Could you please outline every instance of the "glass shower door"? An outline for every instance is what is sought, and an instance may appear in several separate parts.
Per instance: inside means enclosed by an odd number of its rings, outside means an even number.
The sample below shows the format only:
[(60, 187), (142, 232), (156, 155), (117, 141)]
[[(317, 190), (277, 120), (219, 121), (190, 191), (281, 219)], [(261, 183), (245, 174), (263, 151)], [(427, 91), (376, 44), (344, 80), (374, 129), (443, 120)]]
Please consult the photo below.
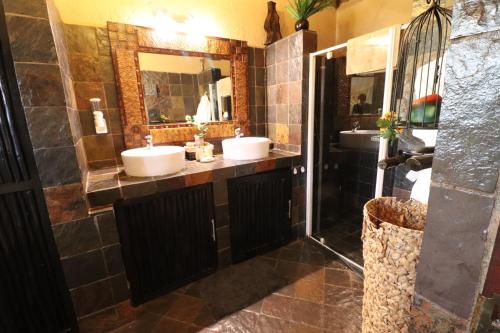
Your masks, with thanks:
[[(371, 38), (371, 35), (361, 37), (356, 42), (358, 51), (366, 45), (369, 53), (375, 42), (386, 42), (385, 46), (379, 45), (379, 49), (386, 50), (387, 60), (383, 54), (379, 54), (377, 67), (372, 70), (366, 67), (362, 59), (357, 59), (355, 63), (352, 58), (360, 58), (358, 53), (348, 60), (347, 43), (311, 54), (309, 102), (308, 147), (309, 151), (308, 160), (308, 234), (346, 260), (361, 269), (363, 264), (361, 238), (363, 219), (363, 206), (369, 200), (382, 193), (383, 178), (389, 175), (377, 168), (377, 161), (385, 156), (388, 148), (384, 141), (380, 143), (379, 132), (376, 122), (384, 110), (389, 112), (393, 59), (396, 51), (393, 46), (397, 39), (396, 32), (398, 28), (390, 28), (385, 38)], [(393, 189), (387, 182), (387, 189)]]
[[(316, 74), (314, 120), (314, 158), (312, 230), (312, 237), (352, 261), (362, 265), (361, 239), (361, 226), (362, 218), (358, 203), (359, 199), (348, 191), (358, 187), (353, 186), (356, 175), (356, 170), (359, 157), (356, 153), (339, 149), (338, 144), (340, 131), (350, 128), (351, 124), (348, 115), (343, 115), (342, 111), (349, 113), (349, 88), (345, 71), (345, 57), (339, 56), (328, 59), (326, 55), (316, 57)], [(373, 193), (369, 193), (368, 197), (373, 197)], [(376, 157), (374, 153), (373, 157), (376, 164)], [(374, 178), (370, 181), (374, 184)]]

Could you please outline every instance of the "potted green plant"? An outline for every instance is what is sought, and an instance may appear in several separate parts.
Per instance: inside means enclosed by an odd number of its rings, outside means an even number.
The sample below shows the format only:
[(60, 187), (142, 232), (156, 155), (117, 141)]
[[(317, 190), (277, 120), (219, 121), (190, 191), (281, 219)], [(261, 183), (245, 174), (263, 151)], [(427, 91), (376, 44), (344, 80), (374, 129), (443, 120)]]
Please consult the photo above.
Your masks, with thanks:
[(304, 30), (308, 30), (309, 26), (308, 18), (313, 15), (321, 11), (327, 7), (333, 4), (335, 0), (293, 0), (293, 3), (289, 2), (290, 5), (286, 7), (287, 11), (297, 20), (295, 26), (295, 31)]
[(199, 161), (203, 159), (213, 160), (213, 150), (214, 146), (204, 140), (205, 136), (208, 131), (208, 124), (205, 122), (198, 122), (195, 116), (186, 116), (186, 122), (195, 126), (196, 126), (197, 130), (196, 134), (194, 136), (195, 140), (196, 152), (196, 160)]
[(196, 116), (189, 116), (189, 115), (185, 117), (187, 123), (196, 126), (197, 130), (197, 131), (194, 137), (195, 139), (196, 144), (200, 146), (204, 146), (205, 145), (204, 138), (208, 130), (208, 126), (206, 122), (198, 122), (196, 118)]

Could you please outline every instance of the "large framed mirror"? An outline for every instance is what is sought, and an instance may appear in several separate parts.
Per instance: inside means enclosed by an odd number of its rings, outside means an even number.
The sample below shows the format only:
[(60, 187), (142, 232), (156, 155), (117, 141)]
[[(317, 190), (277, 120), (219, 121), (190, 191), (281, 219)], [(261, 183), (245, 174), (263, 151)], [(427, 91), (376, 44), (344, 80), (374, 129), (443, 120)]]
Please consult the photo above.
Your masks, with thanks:
[(149, 28), (120, 23), (108, 22), (108, 31), (118, 89), (122, 124), (125, 144), (128, 149), (145, 145), (145, 136), (151, 134), (155, 144), (181, 143), (192, 140), (196, 129), (192, 124), (186, 122), (186, 116), (197, 116), (197, 121), (207, 122), (209, 127), (206, 138), (215, 140), (234, 135), (234, 130), (238, 127), (247, 132), (249, 128), (248, 85), (248, 64), (247, 43), (243, 41), (214, 37), (198, 37), (194, 39), (184, 34), (166, 35), (159, 31)]
[(210, 57), (202, 57), (138, 52), (141, 83), (143, 92), (147, 121), (149, 125), (182, 123), (186, 121), (186, 117), (196, 117), (197, 121), (212, 122), (232, 120), (232, 97), (231, 63), (226, 59), (214, 59)]

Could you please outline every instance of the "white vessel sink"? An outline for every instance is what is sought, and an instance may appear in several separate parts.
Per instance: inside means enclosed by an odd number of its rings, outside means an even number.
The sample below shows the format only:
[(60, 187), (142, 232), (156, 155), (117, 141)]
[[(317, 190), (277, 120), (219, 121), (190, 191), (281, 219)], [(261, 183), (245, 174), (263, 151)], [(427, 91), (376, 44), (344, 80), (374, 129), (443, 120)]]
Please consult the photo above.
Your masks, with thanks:
[(143, 177), (148, 177), (159, 176), (176, 173), (185, 167), (185, 151), (183, 147), (173, 146), (158, 146), (150, 148), (139, 148), (127, 150), (121, 153), (125, 170), (128, 176)]
[(350, 149), (368, 149), (372, 150), (374, 149), (378, 149), (379, 145), (379, 130), (358, 130), (354, 132), (352, 131), (340, 131), (340, 147)]
[(263, 137), (242, 137), (240, 138), (236, 138), (226, 139), (222, 141), (223, 153), (224, 159), (241, 160), (247, 160), (260, 159), (268, 157), (269, 153), (269, 145), (271, 141), (267, 138)]

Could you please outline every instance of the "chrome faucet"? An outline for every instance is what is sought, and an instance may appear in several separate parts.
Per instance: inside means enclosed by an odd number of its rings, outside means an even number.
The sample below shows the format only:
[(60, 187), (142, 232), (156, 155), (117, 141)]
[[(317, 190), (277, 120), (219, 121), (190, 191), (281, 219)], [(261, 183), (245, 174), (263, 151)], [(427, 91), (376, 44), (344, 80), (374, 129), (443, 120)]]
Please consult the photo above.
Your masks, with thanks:
[(241, 127), (240, 129), (239, 127), (235, 129), (235, 134), (236, 138), (239, 138), (245, 135), (241, 132)]
[(152, 149), (154, 145), (153, 144), (153, 136), (151, 135), (147, 135), (144, 137), (146, 141), (146, 148), (148, 149)]
[(355, 132), (360, 128), (360, 124), (359, 121), (353, 121), (352, 125), (353, 127), (351, 131), (354, 132)]

